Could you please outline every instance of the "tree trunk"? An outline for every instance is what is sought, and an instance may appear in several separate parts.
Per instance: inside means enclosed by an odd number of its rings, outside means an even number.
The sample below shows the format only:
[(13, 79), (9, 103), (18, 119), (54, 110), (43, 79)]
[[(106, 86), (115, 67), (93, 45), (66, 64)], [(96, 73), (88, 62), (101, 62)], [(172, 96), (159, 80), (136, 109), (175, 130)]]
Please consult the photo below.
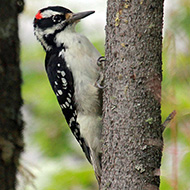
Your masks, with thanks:
[(156, 1), (146, 0), (130, 1), (108, 0), (107, 15), (106, 38), (106, 54), (105, 77), (105, 86), (103, 98), (104, 103), (103, 108), (103, 121), (104, 125), (103, 132), (103, 154), (102, 163), (103, 171), (101, 189), (126, 190), (155, 190), (159, 189), (160, 179), (160, 170), (163, 144), (161, 120), (161, 91), (162, 69), (162, 38), (163, 16), (163, 0)]
[(20, 154), (23, 148), (23, 142), (22, 135), (23, 123), (20, 109), (22, 104), (21, 93), (21, 74), (19, 66), (19, 50), (18, 27), (18, 12), (22, 11), (23, 5), (23, 0), (0, 0), (0, 14), (1, 12), (0, 21), (0, 190), (15, 190), (16, 178), (16, 173)]

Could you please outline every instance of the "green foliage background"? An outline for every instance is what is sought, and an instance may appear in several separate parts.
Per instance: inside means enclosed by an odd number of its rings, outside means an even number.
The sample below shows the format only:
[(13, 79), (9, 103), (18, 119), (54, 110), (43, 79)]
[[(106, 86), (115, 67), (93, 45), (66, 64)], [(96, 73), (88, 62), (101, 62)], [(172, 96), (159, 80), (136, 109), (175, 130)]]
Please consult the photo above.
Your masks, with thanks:
[[(71, 135), (46, 76), (43, 63), (44, 57), (44, 53), (40, 46), (23, 45), (21, 53), (23, 80), (22, 92), (25, 104), (23, 110), (26, 122), (26, 152), (36, 148), (40, 155), (35, 164), (29, 164), (32, 171), (36, 177), (34, 183), (37, 189), (44, 190), (93, 190), (97, 189), (95, 178), (91, 167), (86, 161), (82, 152), (74, 138)], [(164, 147), (161, 172), (161, 190), (185, 190), (190, 189), (190, 0), (182, 0), (177, 2), (176, 8), (172, 9), (167, 17), (167, 25), (165, 25), (163, 51), (163, 71), (162, 94), (162, 116), (163, 120), (174, 110), (178, 111), (175, 118), (165, 131), (164, 136), (165, 145)], [(104, 52), (103, 46), (104, 39), (101, 41), (93, 41), (93, 43), (103, 56)], [(44, 171), (48, 171), (48, 167), (52, 168), (52, 164), (56, 169), (43, 173)], [(39, 168), (45, 164), (46, 169), (42, 171)], [(26, 190), (33, 189), (31, 186), (27, 186)], [(38, 167), (38, 172), (35, 171), (34, 167)], [(79, 27), (78, 30), (82, 31), (84, 29)]]

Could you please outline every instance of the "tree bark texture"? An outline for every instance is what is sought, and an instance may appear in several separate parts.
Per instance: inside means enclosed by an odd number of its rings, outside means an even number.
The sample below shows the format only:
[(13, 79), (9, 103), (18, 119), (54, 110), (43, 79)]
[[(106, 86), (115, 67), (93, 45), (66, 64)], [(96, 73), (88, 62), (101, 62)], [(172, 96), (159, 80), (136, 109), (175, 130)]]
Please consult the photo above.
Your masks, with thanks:
[(102, 168), (103, 166), (102, 176), (101, 189), (126, 190), (155, 190), (159, 189), (160, 179), (160, 170), (163, 144), (161, 120), (161, 92), (162, 70), (162, 38), (163, 16), (163, 0), (138, 0), (134, 1), (130, 0), (108, 0), (107, 7), (106, 45), (106, 49), (105, 81), (105, 87), (103, 97), (104, 104), (103, 107), (103, 121), (104, 125), (103, 132), (103, 148)]
[(23, 0), (0, 0), (0, 60), (0, 190), (15, 190), (16, 182), (16, 173), (20, 154), (23, 148), (23, 140), (22, 135), (23, 123), (20, 109), (22, 104), (21, 93), (21, 74), (19, 66), (19, 50), (18, 27), (18, 13), (22, 11), (23, 7)]

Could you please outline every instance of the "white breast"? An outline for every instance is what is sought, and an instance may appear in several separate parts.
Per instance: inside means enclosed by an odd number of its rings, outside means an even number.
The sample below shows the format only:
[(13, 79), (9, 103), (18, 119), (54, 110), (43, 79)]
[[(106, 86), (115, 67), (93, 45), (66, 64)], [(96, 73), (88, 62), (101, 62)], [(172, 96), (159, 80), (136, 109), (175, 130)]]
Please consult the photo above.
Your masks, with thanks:
[(81, 136), (83, 136), (91, 151), (91, 158), (94, 168), (97, 173), (101, 174), (101, 170), (99, 162), (99, 157), (101, 150), (101, 130), (102, 126), (101, 117), (99, 116), (100, 102), (98, 94), (99, 88), (95, 87), (95, 83), (98, 77), (99, 73), (99, 68), (97, 65), (97, 61), (100, 56), (99, 52), (95, 48), (86, 37), (82, 35), (77, 33), (71, 28), (67, 28), (56, 36), (57, 38), (56, 42), (61, 42), (66, 46), (66, 50), (60, 55), (64, 57), (68, 67), (71, 69), (74, 78), (75, 92), (75, 99), (77, 103), (77, 110), (78, 114), (77, 117), (77, 121), (80, 125)]
[(77, 106), (78, 111), (82, 111), (85, 112), (89, 114), (90, 112), (94, 113), (98, 107), (99, 102), (98, 97), (98, 90), (95, 86), (95, 83), (98, 77), (98, 70), (97, 61), (100, 56), (100, 54), (96, 49), (86, 37), (80, 34), (75, 32), (71, 27), (56, 35), (57, 42), (65, 43), (64, 44), (67, 48), (63, 55), (68, 67), (71, 69), (74, 78), (75, 88), (75, 97), (77, 104), (78, 102), (78, 108)]

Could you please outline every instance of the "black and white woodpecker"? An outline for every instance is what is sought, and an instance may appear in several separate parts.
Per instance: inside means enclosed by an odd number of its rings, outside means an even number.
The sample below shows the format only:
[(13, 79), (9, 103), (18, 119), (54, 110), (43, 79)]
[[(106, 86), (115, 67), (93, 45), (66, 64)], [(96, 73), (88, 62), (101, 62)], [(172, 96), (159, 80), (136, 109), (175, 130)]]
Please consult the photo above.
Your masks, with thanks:
[(97, 64), (100, 54), (88, 39), (84, 36), (76, 32), (75, 29), (76, 24), (82, 19), (94, 13), (94, 11), (90, 11), (75, 13), (66, 8), (58, 6), (52, 6), (39, 10), (34, 19), (34, 33), (46, 52), (45, 67), (51, 85), (67, 122), (72, 132), (82, 148), (89, 162), (93, 165), (97, 179), (100, 180), (101, 174), (101, 130), (102, 126), (101, 115), (102, 110), (101, 105), (101, 89), (96, 86), (95, 84), (99, 76), (100, 68)]

